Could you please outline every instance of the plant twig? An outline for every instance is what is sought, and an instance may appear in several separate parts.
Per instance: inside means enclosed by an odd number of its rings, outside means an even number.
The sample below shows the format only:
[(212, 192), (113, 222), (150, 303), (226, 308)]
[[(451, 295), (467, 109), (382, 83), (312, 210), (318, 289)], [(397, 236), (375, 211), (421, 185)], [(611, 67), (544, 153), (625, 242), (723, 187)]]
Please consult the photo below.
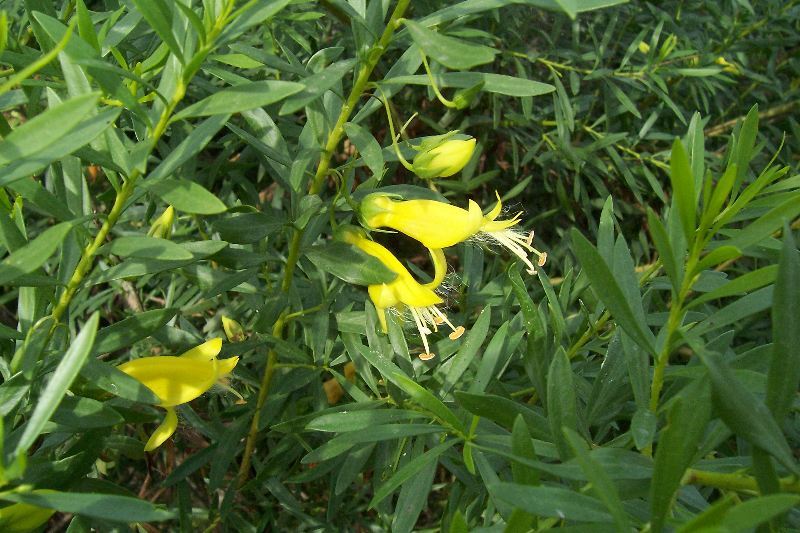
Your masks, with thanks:
[[(369, 82), (370, 77), (379, 60), (388, 47), (399, 23), (411, 0), (399, 0), (380, 39), (373, 45), (360, 69), (348, 98), (343, 105), (338, 118), (327, 139), (317, 168), (308, 190), (309, 195), (318, 194), (322, 189), (329, 171), (332, 156), (344, 134), (344, 125), (350, 117)], [(277, 363), (277, 352), (273, 349), (268, 353), (266, 366), (262, 378), (261, 385), (254, 412), (254, 417), (246, 440), (244, 453), (239, 473), (239, 484), (241, 488), (248, 478), (252, 455), (258, 434), (258, 420), (262, 409), (267, 400), (272, 377)], [(281, 288), (284, 293), (288, 292), (291, 286), (295, 268), (300, 256), (300, 247), (304, 233), (303, 228), (294, 230), (289, 247)], [(285, 320), (288, 314), (288, 304), (279, 317), (280, 327), (273, 330), (275, 338), (283, 338)]]

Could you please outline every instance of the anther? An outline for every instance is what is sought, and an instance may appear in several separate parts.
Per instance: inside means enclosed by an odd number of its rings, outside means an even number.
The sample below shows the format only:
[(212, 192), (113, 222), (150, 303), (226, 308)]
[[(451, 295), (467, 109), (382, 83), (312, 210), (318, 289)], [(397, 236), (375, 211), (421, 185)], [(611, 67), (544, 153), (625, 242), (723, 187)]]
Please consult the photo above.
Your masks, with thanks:
[(466, 329), (462, 326), (458, 326), (453, 332), (448, 335), (451, 340), (455, 340), (459, 338), (464, 334), (465, 330)]
[(423, 353), (418, 355), (419, 359), (423, 361), (427, 361), (432, 359), (436, 356), (435, 355), (432, 351), (428, 353)]

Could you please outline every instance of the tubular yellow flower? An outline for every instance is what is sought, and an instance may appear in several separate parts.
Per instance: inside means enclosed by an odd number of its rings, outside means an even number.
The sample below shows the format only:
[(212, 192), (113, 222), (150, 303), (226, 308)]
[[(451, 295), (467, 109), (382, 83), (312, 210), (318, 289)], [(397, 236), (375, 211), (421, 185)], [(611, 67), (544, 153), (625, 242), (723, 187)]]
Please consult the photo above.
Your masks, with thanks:
[(435, 270), (434, 278), (430, 283), (420, 284), (397, 258), (387, 249), (381, 245), (368, 239), (363, 231), (351, 226), (338, 229), (337, 238), (356, 246), (366, 253), (378, 259), (389, 269), (397, 274), (396, 278), (388, 283), (372, 285), (368, 286), (368, 292), (376, 308), (383, 332), (387, 332), (386, 311), (391, 308), (402, 310), (407, 307), (421, 336), (425, 352), (418, 357), (423, 360), (429, 360), (436, 355), (431, 352), (427, 337), (432, 331), (438, 331), (438, 325), (445, 324), (452, 329), (451, 339), (458, 339), (464, 332), (463, 326), (456, 327), (449, 320), (444, 312), (436, 306), (444, 301), (433, 291), (443, 282), (446, 271), (446, 263), (443, 251), (437, 248), (429, 249)]
[(547, 254), (532, 247), (533, 231), (527, 235), (514, 227), (521, 221), (519, 213), (510, 219), (504, 220), (496, 220), (503, 208), (498, 194), (498, 202), (487, 215), (483, 215), (478, 205), (470, 199), (467, 210), (452, 205), (433, 200), (397, 200), (385, 194), (374, 193), (365, 197), (359, 209), (363, 224), (371, 229), (389, 228), (399, 231), (417, 240), (429, 248), (442, 248), (451, 246), (471, 238), (488, 239), (505, 247), (525, 263), (529, 273), (534, 274), (536, 269), (529, 256), (532, 254), (537, 257), (537, 266), (544, 266)]
[(222, 347), (222, 338), (214, 338), (178, 356), (161, 356), (145, 357), (124, 363), (117, 368), (139, 381), (154, 393), (160, 400), (159, 406), (167, 410), (165, 419), (151, 436), (145, 447), (145, 451), (153, 451), (175, 432), (178, 422), (174, 407), (192, 400), (203, 394), (232, 371), (238, 361), (238, 356), (219, 361), (216, 358)]
[(475, 149), (476, 140), (472, 138), (468, 140), (453, 139), (438, 143), (432, 146), (421, 145), (421, 149), (413, 159), (412, 170), (419, 177), (427, 179), (452, 176), (464, 168), (469, 161)]

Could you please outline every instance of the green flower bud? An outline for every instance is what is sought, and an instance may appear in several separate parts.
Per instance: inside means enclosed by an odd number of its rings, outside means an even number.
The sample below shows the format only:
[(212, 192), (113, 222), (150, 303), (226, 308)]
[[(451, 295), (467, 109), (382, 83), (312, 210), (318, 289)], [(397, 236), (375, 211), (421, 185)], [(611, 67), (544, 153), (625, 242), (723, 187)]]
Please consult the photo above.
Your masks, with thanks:
[(449, 139), (432, 145), (423, 144), (419, 152), (414, 158), (412, 166), (412, 171), (421, 178), (427, 179), (452, 176), (464, 168), (474, 152), (476, 141), (473, 137), (468, 140)]
[(171, 235), (175, 216), (174, 215), (174, 208), (170, 205), (153, 223), (147, 234), (149, 236), (159, 238), (169, 239)]
[(221, 321), (222, 321), (223, 329), (229, 342), (241, 342), (245, 340), (245, 334), (241, 324), (234, 320), (225, 316), (222, 316)]
[(452, 102), (455, 109), (462, 110), (470, 106), (475, 99), (481, 92), (485, 83), (482, 80), (480, 83), (468, 88), (458, 90), (453, 97)]

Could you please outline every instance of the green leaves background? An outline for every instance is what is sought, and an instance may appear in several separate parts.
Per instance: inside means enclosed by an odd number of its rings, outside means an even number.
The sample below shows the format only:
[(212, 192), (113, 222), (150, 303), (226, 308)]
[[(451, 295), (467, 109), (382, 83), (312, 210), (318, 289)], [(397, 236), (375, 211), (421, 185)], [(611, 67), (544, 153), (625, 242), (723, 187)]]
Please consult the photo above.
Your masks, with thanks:
[[(639, 2), (568, 0), (428, 2), (152, 1), (6, 1), (0, 8), (0, 414), (0, 529), (13, 527), (27, 504), (58, 511), (52, 522), (80, 532), (159, 522), (165, 530), (357, 530), (528, 531), (564, 527), (580, 530), (776, 531), (798, 527), (798, 303), (800, 299), (798, 128), (798, 2)], [(383, 336), (362, 285), (387, 281), (394, 275), (369, 257), (330, 239), (334, 224), (355, 223), (351, 202), (376, 189), (464, 205), (470, 197), (488, 209), (497, 190), (551, 258), (537, 277), (526, 276), (508, 256), (469, 242), (449, 249), (448, 316), (469, 331), (458, 341), (434, 335), (434, 361), (418, 360), (420, 340), (396, 318)], [(245, 336), (223, 346), (223, 356), (241, 357), (230, 384), (243, 398), (217, 391), (180, 408), (181, 428), (168, 444), (145, 458), (142, 443), (160, 416), (152, 393), (114, 367), (136, 356), (179, 353), (222, 332), (222, 316), (239, 321)], [(409, 144), (458, 128), (478, 139), (478, 153), (462, 173), (428, 190), (396, 163), (378, 94), (389, 95), (399, 124), (419, 113), (403, 133)], [(423, 280), (430, 269), (424, 251), (396, 235), (378, 235)], [(148, 228), (169, 204), (178, 210), (170, 241), (147, 236)], [(452, 99), (458, 90), (478, 91), (464, 110), (440, 105), (430, 84)], [(331, 406), (322, 387), (327, 379), (341, 386), (343, 399)], [(355, 364), (355, 381), (345, 379), (347, 362)], [(423, 52), (433, 72), (421, 69)]]

